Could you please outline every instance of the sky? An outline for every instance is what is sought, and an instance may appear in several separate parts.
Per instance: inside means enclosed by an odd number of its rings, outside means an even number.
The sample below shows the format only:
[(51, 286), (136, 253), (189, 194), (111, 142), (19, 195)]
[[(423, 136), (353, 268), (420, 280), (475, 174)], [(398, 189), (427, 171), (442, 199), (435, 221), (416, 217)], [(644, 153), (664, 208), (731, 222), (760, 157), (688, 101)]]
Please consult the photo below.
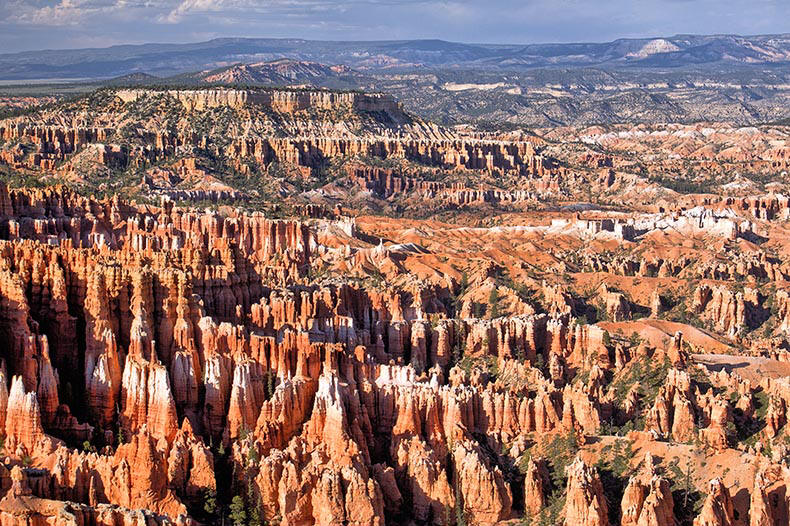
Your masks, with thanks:
[(30, 50), (99, 47), (121, 44), (198, 42), (217, 37), (287, 37), (323, 40), (368, 40), (434, 38), (462, 42), (487, 43), (603, 42), (619, 38), (666, 36), (682, 33), (704, 34), (733, 33), (745, 35), (790, 32), (790, 0), (276, 0), (0, 0), (0, 53)]

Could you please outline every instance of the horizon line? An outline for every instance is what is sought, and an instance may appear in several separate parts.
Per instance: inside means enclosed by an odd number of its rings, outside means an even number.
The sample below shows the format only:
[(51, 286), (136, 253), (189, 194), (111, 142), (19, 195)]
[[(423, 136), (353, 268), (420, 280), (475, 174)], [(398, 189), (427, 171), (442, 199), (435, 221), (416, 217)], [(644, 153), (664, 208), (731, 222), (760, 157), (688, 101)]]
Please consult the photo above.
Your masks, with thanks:
[(428, 37), (405, 39), (383, 39), (379, 40), (359, 39), (346, 40), (342, 39), (314, 39), (298, 37), (235, 36), (225, 36), (202, 40), (182, 42), (153, 42), (123, 43), (100, 47), (72, 47), (33, 49), (4, 53), (0, 53), (0, 57), (36, 53), (101, 50), (126, 47), (161, 46), (182, 46), (195, 45), (226, 40), (257, 40), (290, 41), (361, 44), (412, 42), (438, 42), (474, 46), (490, 46), (499, 47), (522, 46), (559, 45), (596, 45), (626, 41), (669, 39), (685, 37), (727, 37), (750, 38), (778, 36), (790, 36), (790, 32), (784, 33), (766, 33), (750, 34), (728, 33), (676, 33), (672, 35), (662, 35), (627, 37), (620, 37), (612, 40), (594, 41), (555, 41), (502, 43), (480, 42), (467, 42)]

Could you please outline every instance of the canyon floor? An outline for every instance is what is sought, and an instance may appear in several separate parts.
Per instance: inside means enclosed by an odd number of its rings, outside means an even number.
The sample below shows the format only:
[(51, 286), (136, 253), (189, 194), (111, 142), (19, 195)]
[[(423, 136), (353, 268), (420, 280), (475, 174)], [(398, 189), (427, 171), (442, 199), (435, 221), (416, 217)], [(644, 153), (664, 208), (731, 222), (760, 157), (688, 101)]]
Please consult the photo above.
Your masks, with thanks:
[(65, 99), (19, 100), (0, 124), (0, 525), (343, 525), (782, 526), (790, 521), (790, 259), (790, 127), (719, 122), (581, 126), (486, 132), (470, 126), (444, 127), (410, 114), (391, 95), (305, 88), (117, 87)]

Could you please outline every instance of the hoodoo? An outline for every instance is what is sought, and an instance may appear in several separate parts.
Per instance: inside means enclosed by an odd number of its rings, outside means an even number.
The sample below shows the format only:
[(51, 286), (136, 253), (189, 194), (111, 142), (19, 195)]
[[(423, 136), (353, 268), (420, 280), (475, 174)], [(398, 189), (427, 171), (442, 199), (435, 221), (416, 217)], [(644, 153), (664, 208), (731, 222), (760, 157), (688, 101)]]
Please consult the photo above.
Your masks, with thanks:
[[(659, 124), (495, 130), (433, 124), (385, 93), (303, 87), (209, 86), (186, 75), (170, 86), (109, 87), (11, 112), (0, 124), (0, 525), (93, 524), (371, 525), (768, 526), (787, 524), (790, 288), (790, 187), (779, 174), (789, 166), (790, 136), (783, 125)], [(371, 72), (298, 61), (232, 66), (201, 73), (209, 78), (331, 78), (341, 86)], [(483, 89), (445, 80), (437, 70), (436, 90), (455, 93)], [(633, 59), (669, 48), (659, 42), (634, 50)]]

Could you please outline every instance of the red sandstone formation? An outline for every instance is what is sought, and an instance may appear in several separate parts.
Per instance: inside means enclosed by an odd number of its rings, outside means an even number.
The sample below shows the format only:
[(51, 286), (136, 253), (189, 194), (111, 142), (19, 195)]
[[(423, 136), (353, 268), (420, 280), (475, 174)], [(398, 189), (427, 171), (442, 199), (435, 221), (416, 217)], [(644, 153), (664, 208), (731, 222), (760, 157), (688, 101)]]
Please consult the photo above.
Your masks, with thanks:
[[(785, 224), (790, 202), (779, 194), (669, 196), (629, 168), (619, 150), (648, 143), (714, 170), (711, 157), (765, 169), (789, 158), (764, 148), (758, 156), (694, 149), (672, 131), (666, 144), (651, 136), (610, 136), (591, 128), (588, 136), (611, 151), (590, 153), (584, 142), (564, 143), (564, 131), (551, 132), (561, 143), (449, 131), (409, 117), (388, 97), (308, 91), (285, 94), (236, 90), (177, 90), (168, 94), (187, 113), (238, 112), (225, 126), (221, 149), (214, 132), (141, 123), (134, 148), (117, 145), (116, 118), (151, 94), (129, 90), (108, 98), (106, 111), (68, 111), (0, 122), (4, 164), (83, 175), (81, 159), (99, 167), (144, 166), (144, 187), (172, 197), (158, 206), (82, 196), (66, 187), (0, 189), (0, 428), (4, 449), (0, 470), (0, 524), (215, 524), (241, 501), (249, 518), (284, 524), (500, 524), (511, 521), (603, 526), (619, 515), (622, 526), (731, 525), (773, 526), (787, 520), (786, 492), (790, 307)], [(196, 210), (174, 200), (268, 197), (216, 186), (180, 187), (179, 180), (212, 178), (204, 152), (226, 158), (248, 182), (264, 180), (261, 168), (286, 170), (278, 195), (303, 219), (277, 219), (224, 206)], [(706, 499), (698, 518), (673, 501), (672, 487)], [(364, 215), (375, 205), (420, 209), (414, 218)], [(585, 210), (572, 202), (585, 189), (608, 204), (607, 210)], [(343, 166), (323, 187), (310, 187), (311, 177), (342, 158)], [(289, 204), (298, 178), (307, 199)], [(718, 130), (712, 140), (726, 143), (735, 132)], [(644, 173), (675, 166), (668, 157)], [(677, 467), (688, 466), (689, 480), (678, 480)]]
[(525, 477), (525, 494), (524, 499), (525, 507), (525, 511), (534, 516), (540, 513), (546, 504), (546, 498), (550, 483), (545, 461), (542, 459), (530, 459), (527, 471)]
[(769, 482), (766, 478), (764, 474), (758, 471), (755, 476), (754, 483), (750, 498), (749, 515), (749, 526), (772, 526), (777, 524), (776, 519), (777, 512), (775, 510), (775, 504), (771, 502), (768, 491)]
[(652, 457), (648, 453), (645, 458), (645, 463), (640, 473), (630, 479), (624, 492), (621, 505), (622, 513), (621, 526), (671, 526), (676, 524), (673, 508), (673, 500), (669, 481), (657, 475), (654, 468)]
[(733, 506), (733, 504), (728, 490), (719, 479), (712, 479), (709, 484), (709, 490), (702, 509), (699, 515), (694, 521), (694, 526), (730, 526), (735, 524)]
[(609, 525), (608, 516), (608, 507), (599, 476), (595, 468), (587, 466), (581, 459), (577, 458), (568, 468), (568, 482), (566, 499), (565, 526), (575, 525), (586, 526), (605, 526)]
[[(239, 112), (239, 119), (250, 110), (264, 116), (264, 121), (252, 118), (242, 132), (230, 136), (231, 145), (221, 153), (235, 160), (252, 158), (262, 167), (276, 161), (308, 169), (319, 168), (325, 159), (359, 155), (403, 159), (454, 169), (500, 171), (539, 177), (549, 172), (552, 163), (536, 153), (532, 143), (527, 141), (518, 142), (462, 136), (408, 116), (390, 96), (381, 94), (337, 93), (322, 91), (206, 90), (173, 90), (162, 92), (139, 90), (116, 90), (105, 107), (95, 108), (94, 121), (100, 125), (86, 126), (78, 113), (38, 119), (19, 118), (0, 122), (0, 140), (22, 143), (32, 142), (37, 149), (33, 154), (8, 148), (0, 153), (0, 162), (19, 168), (54, 170), (56, 163), (67, 161), (70, 168), (75, 159), (90, 151), (93, 162), (112, 167), (133, 165), (142, 167), (148, 163), (172, 157), (181, 147), (218, 148), (202, 129), (184, 128), (178, 130), (148, 129), (141, 123), (143, 146), (136, 144), (131, 146), (108, 142), (126, 139), (115, 134), (114, 121), (118, 115), (131, 111), (140, 103), (162, 96), (186, 114), (221, 109)], [(368, 135), (352, 133), (349, 128), (334, 126), (333, 112), (354, 112), (370, 122)], [(528, 193), (503, 194), (497, 198), (512, 201), (522, 200)], [(314, 121), (298, 119), (304, 111), (313, 112)], [(246, 164), (237, 161), (238, 170), (250, 170)], [(490, 191), (482, 200), (491, 200), (497, 192)], [(286, 135), (272, 131), (286, 125)], [(323, 112), (325, 122), (318, 118), (316, 112)], [(281, 119), (271, 119), (272, 114), (279, 115)], [(459, 204), (467, 198), (458, 197)]]

